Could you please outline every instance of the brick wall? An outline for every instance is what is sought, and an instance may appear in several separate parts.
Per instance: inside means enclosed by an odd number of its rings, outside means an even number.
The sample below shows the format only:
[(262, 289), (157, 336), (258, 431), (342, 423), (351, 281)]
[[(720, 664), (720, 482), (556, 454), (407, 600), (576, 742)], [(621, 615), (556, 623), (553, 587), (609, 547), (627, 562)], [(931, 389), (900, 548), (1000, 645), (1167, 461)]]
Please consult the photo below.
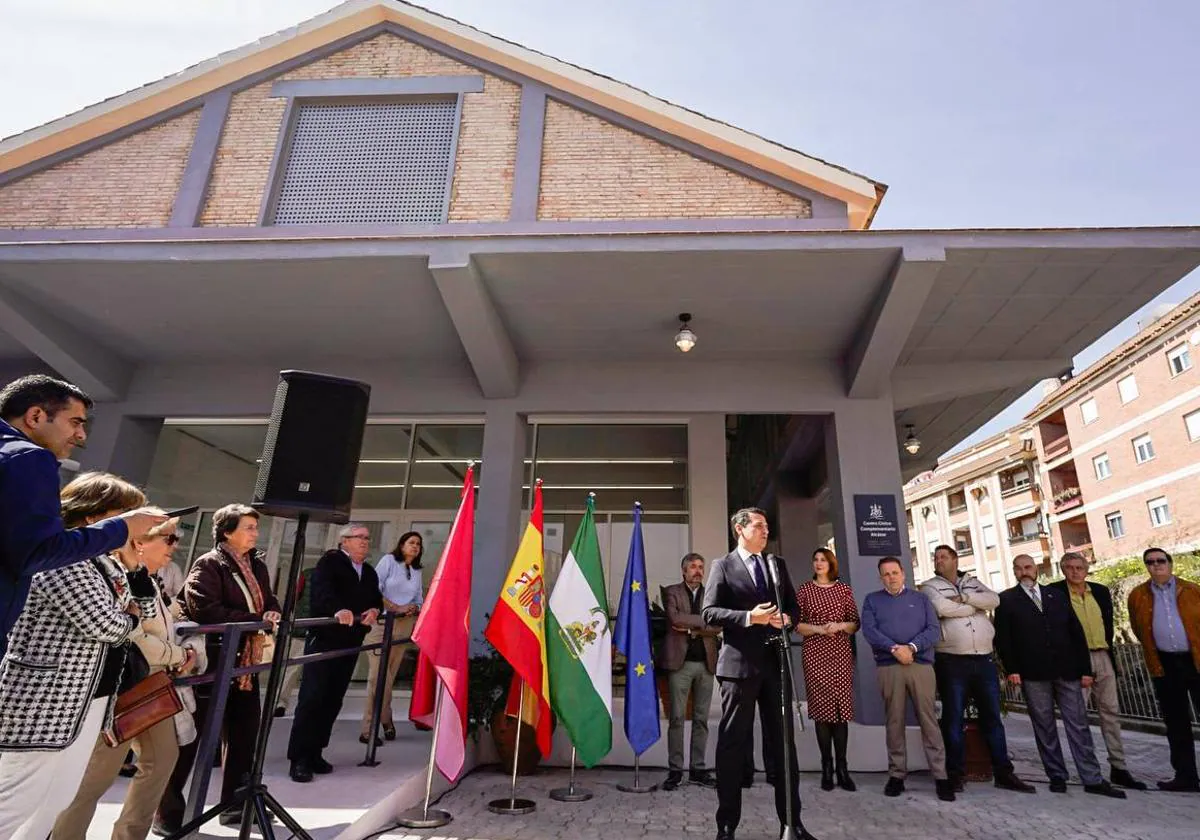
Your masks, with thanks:
[(28, 228), (158, 227), (167, 225), (199, 120), (198, 109), (118, 141), (61, 163), (0, 188), (0, 228)]
[[(285, 107), (283, 99), (270, 97), (271, 86), (276, 80), (443, 75), (480, 75), (480, 71), (390, 34), (383, 34), (234, 95), (221, 139), (201, 223), (206, 226), (256, 225)], [(512, 83), (486, 75), (484, 92), (465, 95), (449, 217), (451, 221), (487, 221), (507, 219), (510, 207), (521, 89)]]
[(550, 99), (546, 111), (538, 217), (545, 220), (647, 218), (755, 217), (811, 218), (811, 203)]

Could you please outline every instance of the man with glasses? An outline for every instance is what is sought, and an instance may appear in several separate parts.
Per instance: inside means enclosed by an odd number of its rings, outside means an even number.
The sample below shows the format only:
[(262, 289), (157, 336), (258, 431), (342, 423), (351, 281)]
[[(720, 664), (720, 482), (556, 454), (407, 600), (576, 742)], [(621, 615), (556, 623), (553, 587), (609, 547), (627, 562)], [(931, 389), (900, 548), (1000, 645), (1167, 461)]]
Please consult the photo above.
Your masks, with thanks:
[[(333, 617), (337, 624), (310, 629), (306, 638), (305, 655), (360, 647), (383, 606), (376, 571), (365, 562), (370, 545), (370, 532), (362, 523), (351, 523), (340, 530), (338, 548), (324, 553), (309, 577), (311, 617)], [(334, 724), (340, 711), (358, 659), (357, 654), (345, 655), (304, 665), (288, 751), (291, 780), (302, 783), (311, 782), (314, 774), (330, 773), (333, 769), (321, 753), (328, 745)]]
[(1050, 583), (1047, 588), (1059, 591), (1068, 599), (1088, 645), (1093, 673), (1092, 687), (1083, 689), (1084, 702), (1094, 695), (1111, 771), (1110, 778), (1113, 784), (1135, 790), (1146, 790), (1146, 785), (1132, 776), (1126, 766), (1119, 714), (1117, 679), (1113, 649), (1114, 625), (1112, 596), (1107, 586), (1086, 580), (1090, 563), (1079, 552), (1067, 552), (1061, 557), (1060, 567), (1066, 580)]
[(1166, 727), (1174, 779), (1156, 783), (1164, 791), (1200, 792), (1189, 701), (1200, 710), (1200, 586), (1176, 577), (1173, 572), (1173, 559), (1165, 550), (1152, 546), (1142, 556), (1151, 579), (1132, 590), (1128, 599), (1129, 616), (1133, 631), (1141, 643), (1147, 668), (1151, 676)]

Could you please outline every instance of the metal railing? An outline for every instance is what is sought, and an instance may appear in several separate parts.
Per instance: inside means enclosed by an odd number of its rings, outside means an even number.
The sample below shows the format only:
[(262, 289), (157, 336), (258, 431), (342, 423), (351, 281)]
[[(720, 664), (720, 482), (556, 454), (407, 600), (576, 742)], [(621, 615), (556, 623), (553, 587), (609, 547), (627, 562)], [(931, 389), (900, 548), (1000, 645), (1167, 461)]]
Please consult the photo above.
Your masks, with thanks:
[[(1117, 643), (1112, 647), (1117, 673), (1119, 717), (1132, 721), (1162, 721), (1162, 716), (1149, 673), (1146, 667), (1141, 644)], [(1024, 699), (1021, 688), (1003, 681), (1002, 692), (1006, 703), (1024, 708)], [(1200, 708), (1190, 703), (1193, 725), (1200, 725)], [(1088, 704), (1088, 710), (1093, 713), (1097, 711), (1094, 693)]]
[[(239, 676), (271, 671), (272, 663), (240, 667), (236, 665), (242, 636), (271, 628), (267, 622), (238, 622), (233, 623), (179, 627), (181, 636), (221, 635), (221, 647), (215, 664), (203, 675), (175, 678), (174, 683), (181, 686), (211, 685), (205, 720), (199, 723), (199, 737), (183, 821), (185, 825), (204, 812), (227, 703), (234, 679)], [(308, 654), (284, 659), (282, 667), (305, 664), (379, 650), (382, 658), (375, 687), (371, 726), (364, 761), (359, 765), (373, 767), (379, 764), (375, 757), (387, 671), (386, 661), (394, 644), (392, 639), (395, 615), (391, 613), (381, 613), (378, 619), (384, 633), (382, 642)], [(334, 618), (296, 619), (291, 625), (292, 630), (305, 630), (339, 624)], [(290, 640), (277, 634), (276, 645), (288, 645)], [(262, 696), (263, 704), (273, 702), (275, 698)]]

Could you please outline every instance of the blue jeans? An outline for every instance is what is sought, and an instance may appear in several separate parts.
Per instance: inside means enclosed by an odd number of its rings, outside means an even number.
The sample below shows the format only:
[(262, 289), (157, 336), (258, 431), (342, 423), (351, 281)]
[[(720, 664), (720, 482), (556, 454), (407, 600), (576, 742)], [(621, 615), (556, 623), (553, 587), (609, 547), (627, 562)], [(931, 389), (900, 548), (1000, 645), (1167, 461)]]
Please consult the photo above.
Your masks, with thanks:
[(968, 699), (973, 698), (979, 714), (979, 723), (990, 751), (994, 773), (1002, 776), (1013, 772), (1013, 766), (1008, 754), (1006, 739), (1001, 717), (999, 675), (991, 655), (955, 655), (938, 652), (935, 659), (935, 670), (939, 695), (942, 703), (941, 726), (945, 743), (947, 772), (951, 776), (964, 774), (965, 758), (964, 738), (965, 714)]

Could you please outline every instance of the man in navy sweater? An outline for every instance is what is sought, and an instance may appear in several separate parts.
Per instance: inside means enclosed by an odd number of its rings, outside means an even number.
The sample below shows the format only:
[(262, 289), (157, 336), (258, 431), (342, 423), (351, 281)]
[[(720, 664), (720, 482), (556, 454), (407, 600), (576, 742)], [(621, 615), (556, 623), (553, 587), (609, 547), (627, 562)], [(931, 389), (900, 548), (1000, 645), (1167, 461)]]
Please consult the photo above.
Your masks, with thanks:
[(59, 568), (123, 547), (131, 534), (140, 537), (153, 527), (166, 521), (167, 517), (137, 510), (85, 527), (65, 530), (60, 514), (58, 462), (86, 439), (87, 413), (93, 401), (76, 386), (44, 375), (31, 375), (15, 380), (0, 390), (0, 658), (6, 650), (7, 636), (25, 604), (31, 581), (36, 573)]
[(936, 680), (933, 667), (935, 642), (940, 638), (940, 624), (932, 603), (920, 592), (907, 587), (900, 559), (885, 556), (877, 565), (885, 589), (867, 594), (862, 607), (862, 631), (874, 653), (878, 670), (877, 675), (886, 708), (886, 738), (889, 756), (889, 778), (884, 791), (887, 796), (899, 796), (904, 790), (907, 771), (906, 735), (906, 698), (911, 697), (921, 730), (924, 750), (935, 783), (938, 799), (954, 802), (955, 794), (946, 772), (944, 743), (935, 711)]

